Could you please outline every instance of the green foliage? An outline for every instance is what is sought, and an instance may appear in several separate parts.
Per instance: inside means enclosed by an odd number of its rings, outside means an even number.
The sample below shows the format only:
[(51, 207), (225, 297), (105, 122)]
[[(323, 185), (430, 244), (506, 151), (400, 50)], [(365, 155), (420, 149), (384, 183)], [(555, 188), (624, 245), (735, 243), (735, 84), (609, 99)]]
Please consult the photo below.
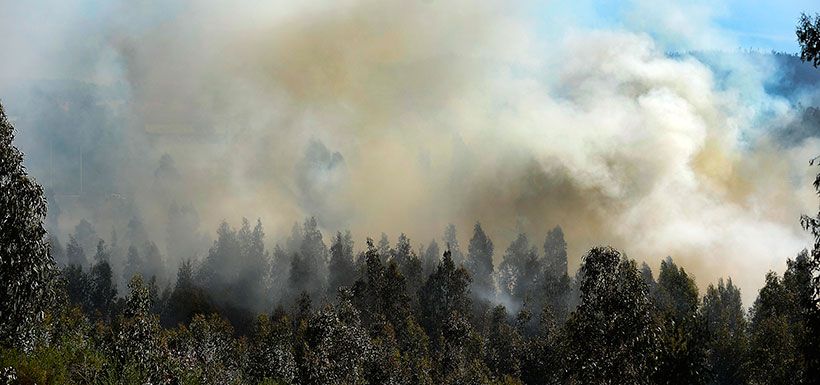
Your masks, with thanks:
[(297, 368), (294, 351), (292, 344), (293, 337), (290, 327), (290, 321), (287, 316), (277, 319), (272, 319), (265, 315), (260, 315), (257, 320), (250, 338), (248, 352), (248, 359), (245, 371), (246, 378), (253, 383), (277, 382), (284, 383), (293, 383), (297, 375)]
[(810, 63), (816, 67), (820, 64), (820, 14), (816, 14), (813, 18), (805, 14), (801, 14), (796, 30), (797, 39), (801, 49), (801, 60)]
[(329, 294), (334, 294), (340, 287), (352, 285), (356, 277), (356, 273), (353, 258), (354, 251), (353, 250), (354, 244), (351, 233), (348, 231), (343, 234), (339, 231), (334, 238), (330, 250), (329, 273), (328, 286)]
[(700, 316), (705, 327), (707, 348), (706, 359), (712, 384), (747, 384), (749, 372), (747, 367), (748, 349), (747, 322), (741, 301), (741, 295), (739, 289), (733, 285), (731, 279), (725, 282), (721, 278), (717, 287), (709, 285), (700, 310)]
[(419, 291), (420, 311), (421, 322), (432, 339), (437, 342), (440, 336), (444, 332), (446, 324), (451, 323), (454, 317), (458, 319), (468, 314), (471, 302), (468, 293), (470, 281), (469, 273), (462, 267), (456, 268), (449, 250), (444, 253), (443, 258), (439, 264), (436, 272), (429, 276), (425, 284)]
[(557, 226), (549, 231), (545, 239), (544, 246), (544, 254), (547, 269), (555, 275), (559, 276), (567, 274), (567, 253), (566, 248), (567, 246), (561, 226)]
[(493, 275), (494, 271), (493, 259), (494, 247), (492, 240), (486, 235), (479, 222), (477, 222), (474, 227), (473, 237), (470, 240), (468, 248), (467, 262), (465, 265), (468, 269), (472, 277), (472, 286), (471, 291), (475, 294), (484, 296), (488, 298), (494, 298), (495, 294), (495, 288)]
[(499, 305), (492, 310), (491, 319), (487, 336), (487, 340), (485, 352), (487, 365), (494, 378), (498, 379), (509, 378), (519, 378), (521, 374), (521, 364), (520, 359), (524, 346), (523, 338), (513, 326), (509, 324), (508, 314), (503, 306)]
[(45, 311), (54, 298), (55, 263), (49, 252), (49, 244), (43, 224), (46, 214), (46, 202), (42, 187), (28, 176), (22, 163), (23, 155), (13, 144), (14, 130), (6, 115), (0, 104), (0, 321), (0, 346), (32, 349), (38, 325), (44, 317)]
[(662, 262), (655, 290), (655, 308), (661, 331), (660, 336), (659, 367), (656, 373), (655, 381), (660, 384), (694, 384), (705, 383), (707, 370), (705, 358), (706, 354), (705, 332), (702, 321), (698, 318), (699, 298), (698, 290), (694, 280), (683, 268), (676, 265), (670, 257)]
[(567, 331), (571, 349), (570, 355), (571, 377), (574, 381), (587, 384), (619, 383), (648, 384), (654, 373), (658, 344), (658, 331), (651, 314), (651, 304), (646, 286), (634, 262), (624, 258), (615, 249), (598, 247), (589, 251), (584, 258), (582, 267), (581, 304), (567, 322)]
[[(611, 247), (591, 248), (573, 282), (569, 279), (564, 232), (557, 226), (546, 235), (542, 256), (522, 233), (509, 246), (495, 276), (492, 242), (477, 222), (463, 267), (454, 225), (446, 228), (443, 258), (435, 241), (417, 254), (403, 233), (392, 249), (384, 233), (377, 247), (371, 239), (356, 263), (351, 233), (337, 233), (328, 252), (315, 217), (295, 226), (284, 247), (275, 246), (273, 264), (265, 248), (261, 221), (253, 227), (245, 218), (237, 231), (223, 221), (212, 248), (199, 267), (187, 259), (179, 266), (175, 285), (161, 292), (163, 257), (138, 219), (131, 219), (127, 239), (143, 248), (130, 247), (123, 274), (130, 279), (128, 296), (118, 299), (111, 262), (118, 249), (99, 240), (92, 225), (83, 219), (69, 238), (65, 253), (68, 264), (56, 280), (48, 244), (60, 245), (42, 231), (44, 204), (40, 188), (26, 177), (19, 152), (11, 146), (11, 129), (0, 107), (3, 170), (0, 177), (4, 226), (0, 232), (3, 287), (0, 359), (0, 382), (31, 384), (423, 384), (806, 384), (816, 382), (820, 324), (820, 217), (802, 217), (802, 223), (815, 237), (815, 247), (790, 260), (782, 278), (770, 272), (748, 317), (739, 292), (730, 279), (709, 286), (701, 300), (694, 278), (670, 259), (663, 261), (656, 282), (647, 264), (640, 268)], [(514, 318), (491, 299), (500, 298), (519, 310)], [(91, 267), (84, 253), (97, 244)], [(272, 315), (255, 315), (279, 303)], [(571, 309), (572, 291), (576, 291), (578, 307)], [(496, 277), (503, 295), (494, 297)], [(820, 191), (820, 174), (814, 186)]]

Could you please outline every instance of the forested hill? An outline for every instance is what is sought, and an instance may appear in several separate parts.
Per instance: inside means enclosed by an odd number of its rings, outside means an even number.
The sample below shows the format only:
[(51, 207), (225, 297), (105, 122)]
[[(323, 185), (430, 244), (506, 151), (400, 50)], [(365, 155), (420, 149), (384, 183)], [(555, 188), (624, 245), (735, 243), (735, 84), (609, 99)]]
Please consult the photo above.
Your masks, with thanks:
[[(202, 263), (186, 260), (177, 268), (173, 284), (162, 285), (161, 256), (150, 241), (127, 248), (125, 269), (116, 272), (109, 261), (117, 243), (98, 240), (89, 254), (73, 234), (63, 250), (45, 231), (46, 200), (42, 188), (26, 175), (21, 152), (13, 146), (14, 129), (0, 106), (0, 378), (5, 383), (42, 384), (487, 384), (812, 384), (818, 379), (820, 312), (817, 293), (820, 286), (820, 217), (805, 217), (802, 225), (816, 237), (814, 247), (788, 260), (786, 272), (770, 272), (750, 312), (746, 312), (739, 289), (728, 279), (712, 283), (702, 294), (685, 268), (666, 258), (657, 274), (610, 247), (594, 247), (587, 252), (577, 273), (567, 270), (566, 242), (560, 226), (547, 233), (542, 244), (521, 233), (504, 251), (499, 265), (494, 264), (493, 254), (502, 252), (476, 222), (468, 245), (459, 246), (454, 227), (447, 228), (443, 243), (415, 249), (403, 233), (393, 246), (384, 235), (378, 242), (369, 239), (357, 254), (350, 233), (338, 233), (326, 242), (313, 217), (296, 226), (286, 243), (267, 251), (261, 221), (252, 226), (246, 219), (238, 230), (224, 223)], [(116, 285), (115, 274), (128, 279), (127, 289)], [(142, 236), (136, 223), (128, 237)], [(820, 192), (820, 173), (814, 187)], [(60, 254), (59, 267), (52, 256)]]

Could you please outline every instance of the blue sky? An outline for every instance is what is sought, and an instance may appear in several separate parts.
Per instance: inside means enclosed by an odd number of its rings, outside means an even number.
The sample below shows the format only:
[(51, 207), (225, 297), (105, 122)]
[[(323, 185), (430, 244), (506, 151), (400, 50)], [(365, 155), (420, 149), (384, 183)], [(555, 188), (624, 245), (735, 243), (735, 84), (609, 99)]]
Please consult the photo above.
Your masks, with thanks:
[[(812, 14), (820, 12), (820, 3), (816, 0), (734, 0), (712, 1), (692, 0), (688, 1), (642, 0), (623, 1), (605, 0), (577, 0), (570, 2), (564, 0), (540, 2), (535, 6), (540, 27), (547, 31), (561, 30), (568, 26), (577, 26), (579, 22), (589, 27), (605, 28), (627, 24), (663, 24), (660, 20), (667, 16), (657, 11), (681, 12), (696, 19), (723, 34), (723, 38), (732, 42), (742, 49), (772, 50), (796, 53), (800, 49), (795, 40), (794, 29), (798, 18), (801, 12)], [(636, 12), (636, 7), (644, 10)], [(633, 25), (637, 30), (642, 28)]]
[(787, 0), (775, 1), (747, 0), (743, 1), (735, 0), (728, 3), (728, 12), (717, 19), (717, 23), (727, 31), (731, 32), (735, 35), (735, 39), (745, 48), (773, 49), (778, 51), (797, 52), (799, 48), (795, 40), (794, 27), (801, 12), (812, 14), (820, 11), (820, 2), (813, 0)]

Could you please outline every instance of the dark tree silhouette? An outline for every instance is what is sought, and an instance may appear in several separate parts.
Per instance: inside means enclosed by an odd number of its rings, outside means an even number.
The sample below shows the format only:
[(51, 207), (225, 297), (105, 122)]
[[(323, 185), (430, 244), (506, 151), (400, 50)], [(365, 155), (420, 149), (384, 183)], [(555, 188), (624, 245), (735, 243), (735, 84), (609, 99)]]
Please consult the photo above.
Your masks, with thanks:
[(330, 249), (328, 287), (329, 295), (334, 295), (340, 287), (352, 285), (356, 278), (356, 273), (353, 258), (354, 250), (353, 252), (354, 243), (351, 232), (347, 231), (343, 234), (339, 231), (333, 239)]
[(748, 382), (749, 372), (744, 366), (748, 353), (747, 323), (742, 303), (740, 290), (732, 283), (731, 279), (724, 281), (720, 279), (717, 286), (709, 285), (700, 310), (706, 331), (707, 345), (707, 364), (712, 383), (723, 384), (744, 384)]
[(568, 273), (567, 266), (567, 244), (564, 238), (564, 234), (562, 229), (559, 225), (548, 232), (544, 242), (544, 255), (546, 268), (555, 276), (561, 276)]
[(815, 68), (820, 64), (820, 14), (816, 14), (813, 18), (805, 14), (801, 14), (796, 30), (797, 39), (801, 49), (801, 61), (810, 62)]
[[(806, 275), (810, 288), (800, 290), (802, 300), (799, 302), (807, 320), (808, 335), (804, 347), (807, 360), (807, 377), (813, 379), (820, 378), (820, 211), (813, 217), (804, 214), (801, 218), (801, 225), (814, 236), (814, 244), (809, 256), (805, 260), (803, 269), (807, 271)], [(815, 177), (813, 185), (818, 195), (820, 195), (820, 172)], [(820, 157), (810, 160), (810, 166), (820, 162)], [(817, 28), (813, 31), (817, 33)]]
[(592, 384), (627, 383), (634, 384), (650, 384), (655, 368), (654, 359), (657, 353), (658, 335), (651, 315), (651, 303), (646, 286), (634, 262), (622, 257), (619, 252), (611, 248), (598, 247), (592, 249), (585, 255), (582, 266), (581, 303), (576, 311), (567, 322), (567, 330), (571, 348), (570, 358), (571, 378), (579, 383)]
[(493, 243), (485, 233), (478, 221), (474, 227), (473, 236), (469, 242), (467, 260), (465, 266), (471, 274), (473, 280), (471, 292), (475, 295), (483, 296), (486, 298), (494, 298), (495, 294), (493, 257), (494, 249)]
[(45, 198), (42, 187), (29, 177), (23, 164), (23, 154), (13, 145), (14, 129), (0, 103), (0, 321), (0, 344), (10, 346), (30, 347), (33, 342), (33, 334), (54, 295), (53, 279), (56, 271), (56, 265), (50, 254), (48, 240), (43, 223), (47, 209)]

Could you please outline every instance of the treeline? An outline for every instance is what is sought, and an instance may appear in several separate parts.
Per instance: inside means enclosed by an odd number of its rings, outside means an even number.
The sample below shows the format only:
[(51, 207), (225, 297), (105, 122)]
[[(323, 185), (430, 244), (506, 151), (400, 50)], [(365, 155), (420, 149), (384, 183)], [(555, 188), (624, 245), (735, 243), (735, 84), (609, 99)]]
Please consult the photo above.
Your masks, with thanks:
[[(47, 384), (78, 383), (333, 384), (817, 384), (820, 334), (820, 217), (803, 217), (803, 225), (816, 237), (812, 251), (796, 255), (782, 275), (770, 273), (749, 313), (745, 311), (739, 290), (728, 279), (709, 286), (702, 296), (690, 274), (671, 259), (664, 260), (657, 275), (609, 247), (596, 247), (584, 254), (580, 269), (570, 278), (562, 229), (555, 228), (537, 245), (522, 233), (504, 250), (500, 265), (494, 266), (495, 245), (477, 222), (465, 251), (458, 243), (454, 226), (447, 229), (442, 246), (434, 242), (416, 249), (404, 234), (392, 246), (385, 235), (377, 242), (369, 239), (357, 254), (350, 233), (337, 233), (326, 243), (314, 217), (297, 226), (283, 244), (266, 251), (262, 224), (244, 221), (238, 230), (223, 222), (207, 255), (200, 261), (187, 260), (179, 266), (173, 285), (165, 284), (157, 263), (164, 260), (149, 242), (129, 247), (126, 267), (115, 273), (109, 262), (112, 246), (98, 240), (90, 257), (75, 232), (64, 249), (66, 266), (58, 268), (43, 224), (47, 207), (42, 188), (26, 176), (21, 154), (13, 145), (13, 130), (0, 105), (0, 313), (0, 378), (4, 383)], [(118, 273), (132, 276), (121, 298), (114, 278)], [(820, 174), (814, 185), (820, 191)]]
[[(131, 280), (126, 298), (118, 298), (104, 244), (100, 242), (89, 272), (73, 264), (60, 270), (58, 292), (65, 295), (52, 303), (33, 350), (4, 349), (2, 363), (11, 376), (34, 383), (122, 383), (479, 384), (607, 383), (664, 384), (789, 384), (814, 382), (816, 330), (811, 318), (816, 314), (817, 262), (805, 251), (789, 262), (783, 277), (770, 272), (749, 315), (744, 311), (739, 290), (728, 280), (710, 286), (702, 297), (691, 275), (669, 258), (662, 262), (656, 279), (647, 265), (641, 266), (606, 246), (589, 250), (573, 279), (567, 275), (566, 244), (559, 226), (547, 234), (540, 253), (523, 233), (508, 246), (497, 270), (493, 265), (494, 245), (477, 222), (465, 254), (454, 242), (441, 253), (435, 241), (418, 253), (403, 234), (394, 245), (367, 239), (365, 250), (355, 255), (350, 233), (337, 233), (327, 248), (313, 218), (295, 228), (285, 245), (275, 247), (270, 259), (261, 241), (264, 235), (259, 221), (252, 229), (247, 220), (238, 231), (223, 223), (206, 259), (198, 266), (189, 260), (179, 267), (174, 287), (160, 290), (153, 278), (146, 282), (138, 272)], [(261, 315), (251, 310), (254, 301), (278, 290), (288, 293)]]

